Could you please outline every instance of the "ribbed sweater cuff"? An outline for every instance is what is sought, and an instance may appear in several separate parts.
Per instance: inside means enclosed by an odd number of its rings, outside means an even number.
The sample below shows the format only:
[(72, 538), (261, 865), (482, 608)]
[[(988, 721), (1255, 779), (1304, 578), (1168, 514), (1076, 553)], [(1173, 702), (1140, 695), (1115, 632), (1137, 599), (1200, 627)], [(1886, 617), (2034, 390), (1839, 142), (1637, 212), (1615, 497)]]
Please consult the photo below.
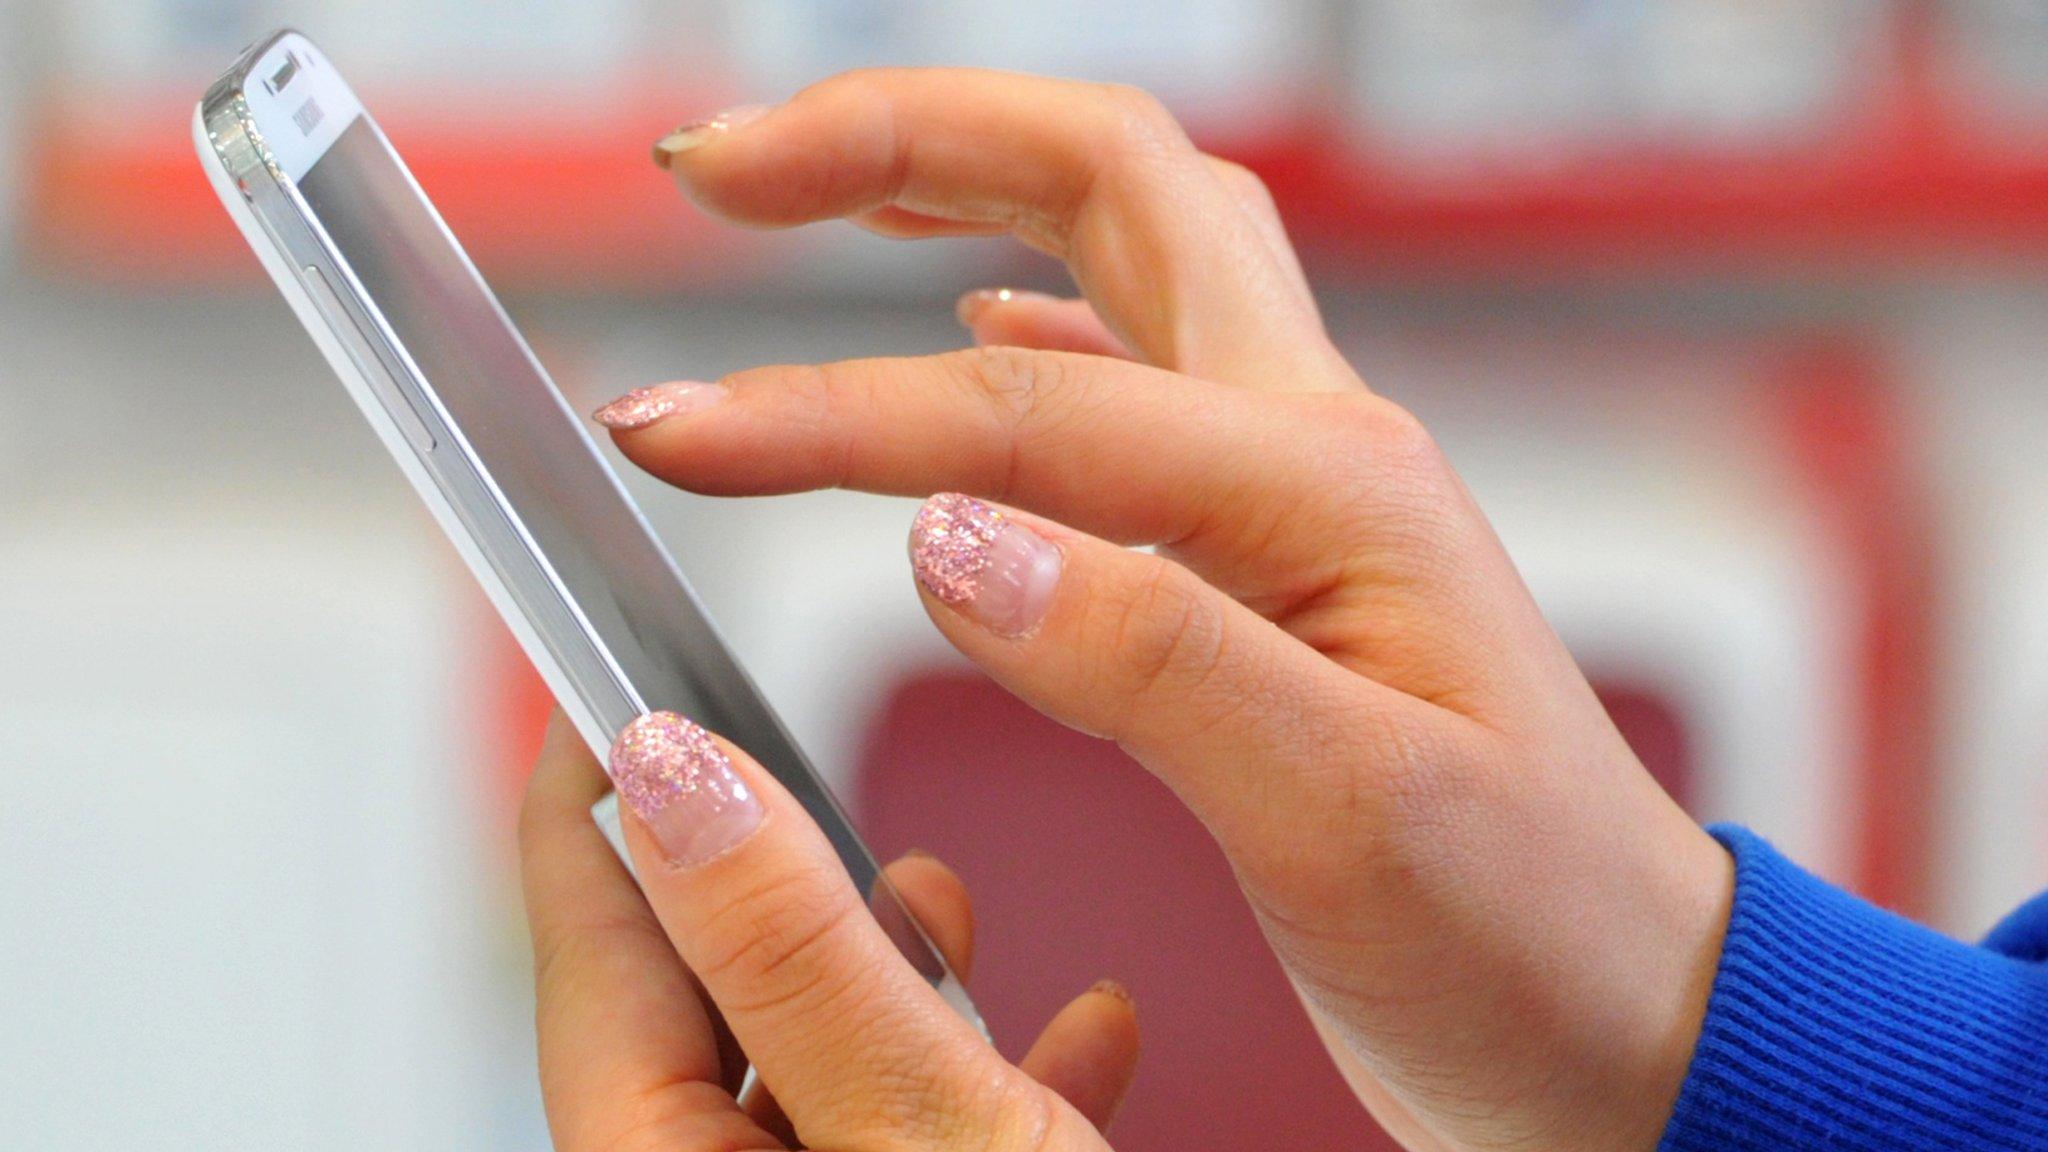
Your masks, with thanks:
[(1665, 1152), (1804, 1152), (1808, 1150), (2048, 1150), (2048, 976), (2042, 968), (1954, 941), (1839, 891), (1801, 870), (1742, 827), (1710, 829), (1736, 860), (1736, 889), (1726, 941), (1693, 1061), (1660, 1148)]

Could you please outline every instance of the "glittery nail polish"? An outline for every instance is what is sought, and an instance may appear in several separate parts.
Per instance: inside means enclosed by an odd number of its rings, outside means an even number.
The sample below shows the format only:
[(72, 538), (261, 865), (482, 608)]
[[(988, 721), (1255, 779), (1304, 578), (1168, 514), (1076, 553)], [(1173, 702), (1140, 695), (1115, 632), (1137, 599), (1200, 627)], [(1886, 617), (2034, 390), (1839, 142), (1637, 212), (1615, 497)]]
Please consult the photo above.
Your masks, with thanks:
[(1000, 635), (1015, 636), (1028, 632), (1042, 620), (1056, 592), (1063, 560), (1059, 547), (984, 502), (956, 493), (931, 497), (919, 512), (911, 532), (911, 557), (918, 580), (934, 597)]
[(669, 863), (680, 866), (703, 862), (739, 844), (759, 825), (765, 812), (759, 797), (737, 773), (730, 759), (706, 730), (673, 712), (653, 712), (631, 722), (614, 743), (606, 766), (621, 799), (652, 833)]
[(730, 390), (723, 384), (683, 381), (636, 389), (604, 405), (592, 414), (598, 423), (615, 430), (637, 430), (673, 416), (701, 411), (729, 398)]
[(694, 149), (760, 119), (773, 109), (767, 105), (741, 105), (678, 127), (654, 145), (653, 158), (657, 166), (666, 169), (671, 167), (676, 156)]

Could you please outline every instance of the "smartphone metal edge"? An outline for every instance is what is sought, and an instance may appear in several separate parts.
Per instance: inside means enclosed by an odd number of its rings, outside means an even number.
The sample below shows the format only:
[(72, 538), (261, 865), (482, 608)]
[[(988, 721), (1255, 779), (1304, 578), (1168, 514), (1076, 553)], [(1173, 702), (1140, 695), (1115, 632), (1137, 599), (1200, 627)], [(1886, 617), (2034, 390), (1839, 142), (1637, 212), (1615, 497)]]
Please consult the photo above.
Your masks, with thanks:
[[(505, 500), (426, 386), (396, 338), (293, 186), (277, 169), (240, 93), (255, 63), (286, 39), (311, 44), (297, 32), (282, 30), (257, 41), (210, 89), (193, 113), (192, 136), (211, 185), (273, 282), (456, 550), (594, 754), (602, 759), (616, 730), (646, 710)], [(874, 879), (865, 896), (894, 905), (890, 933), (900, 948), (911, 946), (901, 932), (906, 925), (926, 955), (909, 958), (949, 1003), (986, 1034), (986, 1029), (964, 988), (897, 897), (830, 793), (820, 788), (847, 835), (829, 837), (845, 856), (850, 842)], [(682, 593), (716, 636), (744, 690), (753, 694), (804, 772), (816, 773), (737, 660), (663, 546), (661, 550)], [(565, 667), (534, 616), (556, 617), (554, 631), (568, 630), (589, 656), (583, 668)], [(541, 588), (516, 589), (479, 537), (486, 534), (499, 552), (524, 558)], [(631, 868), (619, 835), (614, 794), (593, 807), (593, 817)], [(307, 282), (307, 270), (316, 270), (343, 308), (353, 303), (364, 315), (332, 315)], [(435, 441), (431, 451), (417, 446), (389, 407), (404, 404)], [(447, 487), (465, 478), (478, 491), (464, 502), (487, 505), (466, 517)], [(453, 247), (468, 259), (422, 191), (418, 193)], [(342, 332), (349, 331), (369, 342), (363, 364)], [(635, 503), (622, 492), (643, 530), (653, 535)], [(271, 200), (289, 211), (262, 211), (259, 202)], [(516, 327), (507, 317), (504, 322), (532, 357)], [(412, 174), (392, 149), (408, 182)], [(350, 111), (368, 117), (359, 103)]]

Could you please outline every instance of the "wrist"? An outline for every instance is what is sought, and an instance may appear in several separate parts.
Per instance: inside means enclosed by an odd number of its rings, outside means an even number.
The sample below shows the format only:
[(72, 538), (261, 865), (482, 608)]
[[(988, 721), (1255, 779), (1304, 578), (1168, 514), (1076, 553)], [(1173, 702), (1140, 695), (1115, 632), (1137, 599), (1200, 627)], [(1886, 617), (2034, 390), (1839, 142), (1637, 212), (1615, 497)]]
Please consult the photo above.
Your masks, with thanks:
[(1646, 902), (1646, 927), (1664, 938), (1633, 964), (1629, 956), (1616, 956), (1615, 980), (1636, 993), (1623, 998), (1633, 1004), (1637, 1026), (1631, 1042), (1612, 1053), (1616, 1075), (1609, 1088), (1609, 1103), (1602, 1111), (1615, 1121), (1603, 1139), (1574, 1148), (1608, 1148), (1618, 1152), (1650, 1152), (1658, 1147), (1684, 1086), (1708, 1011), (1730, 918), (1736, 881), (1734, 862), (1726, 850), (1699, 826), (1685, 817), (1685, 828), (1652, 884), (1662, 895)]

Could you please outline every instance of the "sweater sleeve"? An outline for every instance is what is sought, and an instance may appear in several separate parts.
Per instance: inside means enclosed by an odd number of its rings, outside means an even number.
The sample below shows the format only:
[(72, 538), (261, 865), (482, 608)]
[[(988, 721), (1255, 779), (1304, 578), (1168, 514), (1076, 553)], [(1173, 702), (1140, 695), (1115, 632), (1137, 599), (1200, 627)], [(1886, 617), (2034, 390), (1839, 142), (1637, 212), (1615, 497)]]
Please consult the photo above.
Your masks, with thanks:
[(1986, 948), (2022, 961), (2038, 963), (2048, 959), (2048, 893), (2044, 893), (2021, 906), (1993, 929), (1984, 942)]
[(1984, 948), (1962, 944), (1848, 895), (1799, 869), (1748, 830), (1723, 825), (1710, 830), (1736, 860), (1736, 885), (1731, 918), (1700, 1038), (1660, 1149), (1664, 1152), (1728, 1152), (2048, 1150), (2048, 969), (2036, 962), (2048, 952), (2048, 904), (2036, 901), (1999, 928)]

